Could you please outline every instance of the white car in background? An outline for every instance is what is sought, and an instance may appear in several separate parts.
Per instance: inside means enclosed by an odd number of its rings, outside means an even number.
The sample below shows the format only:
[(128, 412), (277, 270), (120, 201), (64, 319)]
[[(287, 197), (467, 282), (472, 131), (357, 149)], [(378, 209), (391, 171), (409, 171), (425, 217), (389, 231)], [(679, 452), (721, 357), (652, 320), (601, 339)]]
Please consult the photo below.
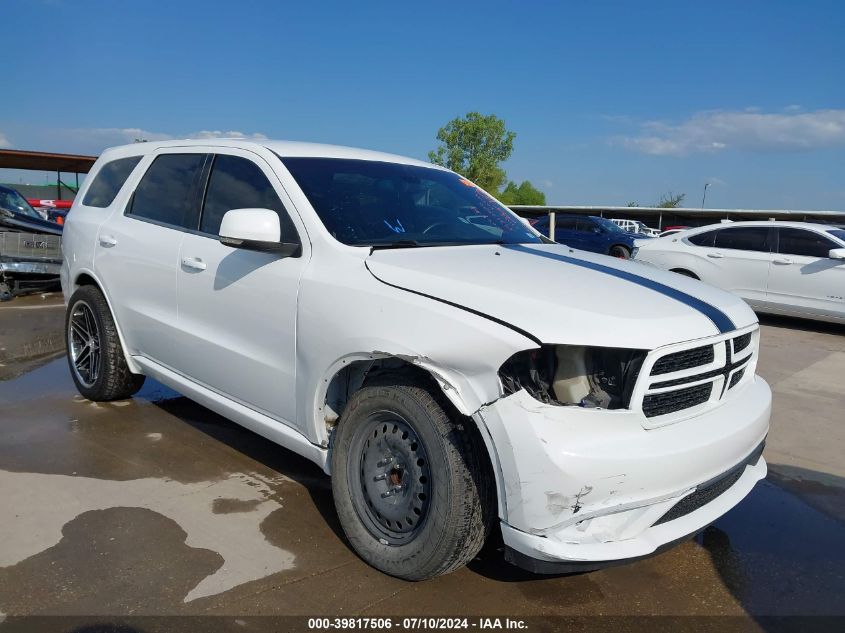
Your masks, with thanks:
[(829, 225), (798, 222), (765, 221), (761, 222), (740, 222), (702, 227), (657, 239), (638, 241), (633, 256), (636, 260), (691, 277), (735, 293), (760, 312), (811, 318), (835, 322), (845, 322), (845, 229)]

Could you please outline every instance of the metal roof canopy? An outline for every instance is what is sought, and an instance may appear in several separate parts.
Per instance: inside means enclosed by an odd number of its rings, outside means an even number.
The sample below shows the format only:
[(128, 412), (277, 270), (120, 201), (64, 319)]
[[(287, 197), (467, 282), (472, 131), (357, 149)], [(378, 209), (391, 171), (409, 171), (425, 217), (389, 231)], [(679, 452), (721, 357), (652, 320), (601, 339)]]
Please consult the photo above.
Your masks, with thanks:
[(659, 229), (669, 223), (680, 223), (684, 219), (700, 224), (702, 220), (715, 219), (746, 220), (756, 220), (775, 219), (829, 223), (845, 223), (845, 211), (822, 210), (750, 209), (709, 209), (676, 207), (672, 208), (648, 207), (537, 205), (507, 205), (516, 213), (523, 216), (536, 217), (547, 215), (551, 213), (589, 215), (604, 217), (633, 218), (643, 219), (650, 218), (657, 219)]
[(88, 173), (96, 160), (97, 156), (80, 155), (6, 149), (1, 149), (0, 154), (0, 168), (6, 168), (74, 173)]

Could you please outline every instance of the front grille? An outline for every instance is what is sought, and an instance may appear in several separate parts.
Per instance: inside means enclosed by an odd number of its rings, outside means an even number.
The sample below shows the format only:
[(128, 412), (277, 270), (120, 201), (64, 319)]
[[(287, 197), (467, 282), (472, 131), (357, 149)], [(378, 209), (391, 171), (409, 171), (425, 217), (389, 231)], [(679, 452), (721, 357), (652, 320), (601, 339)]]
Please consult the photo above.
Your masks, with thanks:
[(660, 375), (684, 370), (693, 368), (711, 363), (714, 359), (714, 352), (712, 344), (705, 346), (673, 353), (660, 358), (654, 365), (651, 372), (652, 375)]
[(654, 417), (686, 409), (706, 402), (711, 397), (713, 382), (707, 383), (669, 392), (646, 395), (643, 400), (643, 411), (646, 417)]
[(747, 348), (751, 341), (751, 334), (750, 332), (733, 339), (733, 346), (735, 354)]
[(730, 381), (728, 389), (733, 388), (741, 379), (744, 373), (745, 368), (743, 368), (736, 372), (735, 372)]

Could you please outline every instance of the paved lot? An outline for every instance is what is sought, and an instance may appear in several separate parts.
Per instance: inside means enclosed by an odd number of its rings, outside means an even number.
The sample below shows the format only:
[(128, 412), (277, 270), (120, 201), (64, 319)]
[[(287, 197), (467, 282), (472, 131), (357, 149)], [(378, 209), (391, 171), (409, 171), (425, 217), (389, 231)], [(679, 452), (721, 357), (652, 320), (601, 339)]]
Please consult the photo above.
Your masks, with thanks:
[(771, 475), (746, 500), (696, 539), (654, 558), (598, 572), (565, 577), (534, 577), (504, 563), (492, 546), (466, 569), (425, 583), (407, 583), (380, 574), (359, 561), (344, 542), (334, 513), (328, 479), (308, 462), (231, 423), (152, 381), (131, 401), (102, 405), (82, 400), (73, 388), (62, 353), (60, 297), (28, 297), (0, 306), (0, 612), (8, 617), (36, 614), (117, 615), (207, 614), (458, 615), (726, 614), (744, 616), (749, 627), (761, 626), (760, 615), (845, 614), (845, 459), (845, 328), (783, 319), (764, 319), (760, 372), (775, 390), (774, 416), (767, 450)]

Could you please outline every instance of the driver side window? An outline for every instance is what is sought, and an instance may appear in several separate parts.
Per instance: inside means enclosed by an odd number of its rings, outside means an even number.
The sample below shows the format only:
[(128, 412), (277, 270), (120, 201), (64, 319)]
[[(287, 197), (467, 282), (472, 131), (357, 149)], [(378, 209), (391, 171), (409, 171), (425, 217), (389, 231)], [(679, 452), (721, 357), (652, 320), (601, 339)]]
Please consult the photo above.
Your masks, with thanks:
[(222, 219), (226, 212), (240, 208), (262, 208), (274, 210), (279, 216), (283, 242), (300, 243), (297, 231), (284, 206), (267, 177), (257, 165), (248, 159), (230, 155), (220, 154), (215, 156), (204, 200), (200, 226), (200, 231), (214, 236), (218, 235)]
[(836, 243), (815, 232), (802, 229), (790, 228), (781, 228), (777, 230), (779, 235), (778, 246), (778, 252), (781, 254), (823, 258), (827, 258), (830, 250), (839, 247)]

